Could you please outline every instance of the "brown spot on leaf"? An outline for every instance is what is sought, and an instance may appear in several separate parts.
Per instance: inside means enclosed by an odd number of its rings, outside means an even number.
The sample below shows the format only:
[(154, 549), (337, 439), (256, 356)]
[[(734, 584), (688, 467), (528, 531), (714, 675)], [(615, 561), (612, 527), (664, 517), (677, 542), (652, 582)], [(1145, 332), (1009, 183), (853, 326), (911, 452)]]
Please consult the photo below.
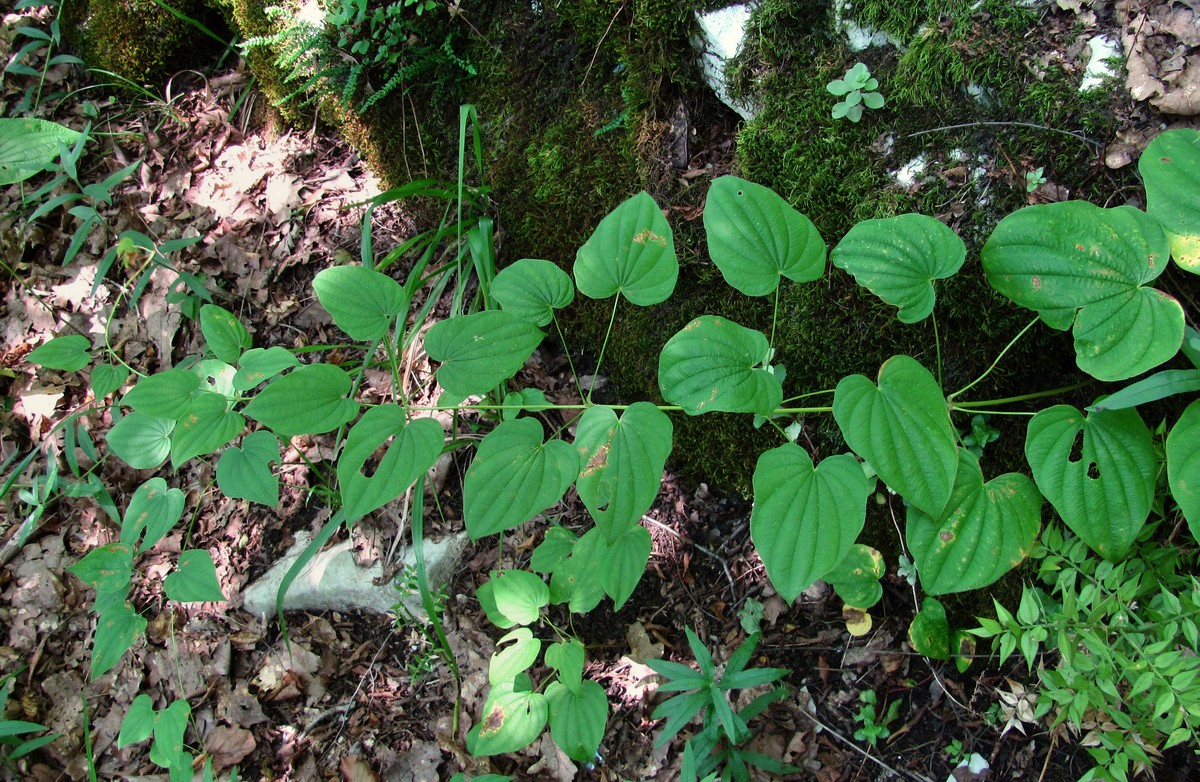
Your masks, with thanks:
[(501, 729), (504, 723), (505, 716), (503, 708), (499, 706), (495, 706), (485, 717), (479, 735), (482, 736), (498, 733)]
[(633, 237), (633, 242), (645, 245), (649, 242), (653, 242), (664, 247), (667, 245), (667, 240), (663, 237), (655, 234), (648, 229), (645, 229)]

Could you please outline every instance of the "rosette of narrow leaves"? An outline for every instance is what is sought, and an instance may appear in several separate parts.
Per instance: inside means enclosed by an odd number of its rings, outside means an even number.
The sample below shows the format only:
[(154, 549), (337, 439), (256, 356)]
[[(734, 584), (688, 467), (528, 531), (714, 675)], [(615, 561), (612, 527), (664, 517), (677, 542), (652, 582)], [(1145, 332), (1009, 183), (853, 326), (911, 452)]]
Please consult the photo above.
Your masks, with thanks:
[(808, 218), (791, 207), (784, 199), (768, 188), (731, 176), (724, 176), (715, 180), (709, 189), (703, 217), (710, 256), (731, 286), (748, 296), (763, 296), (775, 291), (784, 277), (800, 283), (815, 280), (824, 273), (825, 245), (817, 229)]
[(1167, 233), (1173, 257), (1181, 267), (1194, 273), (1200, 273), (1200, 131), (1192, 129), (1177, 129), (1164, 132), (1154, 138), (1139, 159), (1138, 166), (1146, 187), (1146, 211), (1162, 224)]
[(1015, 302), (1037, 312), (1046, 324), (1058, 330), (1072, 329), (1078, 367), (1099, 380), (1112, 381), (1130, 378), (1165, 362), (1177, 353), (1184, 336), (1184, 312), (1178, 300), (1148, 285), (1165, 270), (1170, 249), (1166, 233), (1155, 219), (1129, 206), (1103, 209), (1082, 200), (1026, 207), (1002, 219), (982, 250), (982, 263), (990, 285)]
[(933, 311), (935, 300), (933, 280), (951, 277), (961, 268), (966, 256), (965, 244), (951, 229), (936, 219), (918, 214), (906, 214), (889, 218), (863, 221), (854, 225), (831, 253), (831, 263), (853, 275), (857, 283), (868, 289), (884, 301), (899, 308), (898, 319), (905, 323), (919, 322)]

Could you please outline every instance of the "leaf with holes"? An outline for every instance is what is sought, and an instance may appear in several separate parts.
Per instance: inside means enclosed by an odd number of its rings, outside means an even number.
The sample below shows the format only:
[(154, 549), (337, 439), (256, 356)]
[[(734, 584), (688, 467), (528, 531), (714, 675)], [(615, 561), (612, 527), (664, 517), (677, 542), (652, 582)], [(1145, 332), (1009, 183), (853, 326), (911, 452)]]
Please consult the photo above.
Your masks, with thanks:
[(506, 634), (496, 641), (496, 651), (492, 654), (488, 670), (489, 684), (494, 685), (514, 681), (518, 675), (524, 672), (536, 661), (541, 649), (541, 641), (533, 636), (532, 631), (525, 627), (519, 627)]
[(905, 323), (915, 323), (927, 317), (933, 310), (935, 302), (934, 280), (950, 277), (960, 269), (965, 260), (966, 250), (964, 243), (950, 228), (934, 218), (918, 214), (905, 214), (890, 218), (869, 220), (855, 224), (831, 253), (831, 263), (853, 275), (857, 283), (868, 289), (885, 302), (899, 308), (898, 319)]
[(464, 481), (463, 494), (465, 524), (472, 541), (504, 531), (526, 521), (559, 501), (578, 475), (579, 455), (569, 444), (557, 439), (544, 443), (541, 423), (536, 419), (522, 418), (501, 423), (481, 441)]
[(1134, 409), (1100, 412), (1086, 415), (1070, 405), (1058, 405), (1039, 412), (1029, 423), (1025, 446), (1025, 454), (1038, 487), (1069, 527), (1097, 553), (1113, 562), (1122, 558), (1133, 544), (1150, 511), (1154, 493), (1156, 462), (1151, 433)]
[(876, 550), (864, 544), (855, 543), (835, 568), (823, 577), (849, 606), (864, 610), (871, 607), (881, 599), (883, 593), (880, 579), (886, 571), (882, 555)]
[(642, 192), (623, 202), (601, 221), (589, 239), (578, 251), (574, 267), (574, 274), (579, 292), (592, 299), (604, 299), (619, 293), (634, 305), (647, 306), (665, 301), (673, 292), (678, 276), (678, 264), (671, 230), (661, 210), (649, 194)]
[(644, 513), (651, 507), (658, 493), (666, 460), (672, 448), (673, 426), (668, 416), (649, 402), (638, 402), (626, 409), (619, 418), (611, 407), (595, 406), (587, 409), (578, 422), (574, 444), (584, 462), (576, 483), (579, 496), (610, 543), (632, 526), (636, 526)]
[(169, 487), (163, 478), (157, 477), (146, 481), (138, 487), (130, 501), (122, 520), (120, 542), (135, 547), (138, 554), (150, 549), (176, 525), (182, 517), (185, 507), (185, 495), (179, 488)]
[(300, 434), (320, 434), (331, 431), (353, 419), (358, 413), (359, 405), (347, 397), (351, 389), (350, 376), (339, 367), (327, 363), (302, 366), (274, 381), (259, 393), (244, 409), (245, 415), (258, 421), (285, 439)]
[(771, 414), (782, 402), (781, 381), (766, 365), (772, 354), (766, 337), (761, 333), (716, 315), (705, 315), (694, 320), (667, 341), (659, 356), (659, 386), (664, 399), (683, 408), (689, 415), (720, 411)]
[(34, 349), (26, 356), (26, 360), (30, 363), (47, 368), (71, 372), (78, 371), (87, 365), (91, 359), (90, 351), (91, 343), (86, 337), (79, 335), (69, 335), (54, 338)]
[[(368, 410), (349, 432), (344, 450), (336, 468), (346, 519), (348, 525), (400, 496), (435, 463), (442, 451), (444, 434), (440, 423), (433, 418), (420, 418), (410, 422), (404, 409), (391, 405), (382, 405)], [(386, 449), (369, 477), (362, 471), (367, 461), (386, 442)]]
[(200, 320), (201, 330), (208, 348), (218, 360), (231, 364), (236, 363), (242, 355), (253, 344), (249, 332), (234, 314), (222, 307), (212, 304), (206, 304), (200, 307)]
[(1166, 442), (1168, 481), (1172, 494), (1187, 522), (1195, 540), (1200, 541), (1200, 399), (1191, 403), (1184, 411), (1169, 433)]
[(608, 702), (604, 688), (595, 681), (586, 680), (574, 691), (560, 682), (551, 682), (546, 689), (546, 697), (549, 708), (549, 725), (553, 741), (570, 758), (580, 763), (593, 763), (607, 724)]
[(506, 311), (485, 311), (449, 318), (436, 324), (426, 332), (424, 346), (430, 358), (441, 363), (437, 375), (439, 383), (452, 398), (461, 399), (474, 395), (487, 393), (517, 372), (544, 338), (544, 334), (534, 325)]
[(484, 706), (482, 721), (470, 730), (467, 737), (467, 749), (473, 755), (479, 757), (514, 752), (528, 746), (542, 733), (548, 719), (548, 706), (545, 695), (525, 689), (516, 690), (513, 682), (506, 682), (492, 687)]
[(645, 570), (651, 549), (651, 538), (648, 530), (638, 524), (629, 528), (617, 539), (607, 543), (600, 558), (600, 580), (605, 593), (611, 597), (614, 603), (614, 610), (619, 610), (631, 596)]
[(325, 269), (317, 274), (312, 284), (320, 304), (332, 317), (335, 324), (354, 340), (369, 342), (382, 338), (398, 315), (407, 311), (409, 304), (409, 295), (402, 285), (383, 273), (361, 266), (339, 266)]
[(1138, 168), (1144, 180), (1146, 191), (1146, 211), (1164, 227), (1169, 239), (1172, 255), (1181, 267), (1194, 273), (1200, 273), (1200, 131), (1192, 129), (1176, 129), (1161, 133), (1151, 141), (1139, 159)]
[(554, 316), (554, 310), (566, 307), (573, 301), (575, 289), (570, 276), (551, 261), (536, 259), (521, 259), (499, 272), (492, 283), (491, 292), (504, 310), (537, 326), (543, 326), (551, 322)]
[(1072, 329), (1078, 367), (1099, 380), (1113, 381), (1131, 378), (1168, 360), (1178, 352), (1184, 333), (1184, 313), (1178, 300), (1148, 285), (1165, 270), (1170, 249), (1163, 228), (1144, 212), (1125, 206), (1105, 210), (1082, 200), (1026, 207), (1002, 219), (982, 250), (982, 261), (989, 283), (1017, 304), (1036, 311), (1048, 325), (1061, 330)]
[(110, 450), (134, 469), (153, 469), (164, 463), (170, 454), (172, 433), (176, 423), (173, 419), (158, 418), (135, 411), (127, 414), (107, 432), (106, 441)]
[(90, 674), (90, 679), (94, 680), (108, 671), (119, 662), (125, 653), (145, 631), (148, 621), (135, 612), (130, 602), (126, 600), (109, 606), (100, 614), (94, 636)]
[(703, 217), (709, 253), (728, 284), (748, 296), (763, 296), (776, 291), (783, 276), (799, 283), (818, 279), (824, 272), (826, 247), (818, 231), (808, 218), (791, 207), (784, 199), (768, 188), (731, 176), (723, 176), (713, 181), (708, 194)]
[(164, 579), (164, 590), (167, 598), (180, 602), (223, 602), (227, 599), (222, 592), (210, 552), (206, 550), (195, 549), (185, 551), (180, 554), (176, 569)]
[(910, 503), (933, 515), (939, 515), (950, 495), (957, 467), (956, 437), (941, 388), (931, 373), (912, 357), (900, 355), (887, 360), (878, 371), (878, 386), (862, 375), (853, 375), (842, 379), (836, 386), (833, 403), (834, 417), (851, 448), (869, 463), (883, 481)]
[(754, 504), (750, 522), (751, 535), (772, 585), (789, 604), (805, 589), (832, 569), (843, 559), (864, 525), (867, 499), (872, 488), (857, 460), (846, 454), (828, 457), (815, 469), (809, 455), (794, 444), (789, 443), (762, 454), (758, 459), (753, 477)]
[(273, 507), (279, 504), (279, 478), (271, 471), (270, 463), (280, 463), (280, 446), (276, 435), (264, 430), (259, 430), (247, 436), (240, 447), (233, 447), (224, 451), (217, 465), (216, 476), (218, 487), (227, 497), (247, 500)]
[(190, 458), (211, 453), (236, 438), (245, 429), (246, 421), (243, 416), (229, 409), (228, 400), (220, 394), (204, 391), (196, 396), (187, 410), (178, 420), (172, 433), (170, 450), (172, 467), (176, 469)]
[(976, 455), (959, 448), (957, 473), (950, 498), (941, 514), (934, 517), (911, 505), (907, 512), (906, 537), (923, 589), (932, 596), (981, 588), (994, 582), (1022, 561), (1031, 552), (1040, 528), (1042, 498), (1032, 481), (1023, 474), (1007, 473), (985, 483)]

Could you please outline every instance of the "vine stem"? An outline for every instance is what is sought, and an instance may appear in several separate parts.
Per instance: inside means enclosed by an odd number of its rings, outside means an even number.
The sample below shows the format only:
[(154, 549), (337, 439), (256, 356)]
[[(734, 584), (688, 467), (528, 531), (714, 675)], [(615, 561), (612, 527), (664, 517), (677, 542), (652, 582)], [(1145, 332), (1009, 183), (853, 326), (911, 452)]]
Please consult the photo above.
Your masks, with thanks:
[[(609, 321), (597, 362), (594, 375), (598, 376), (602, 365), (608, 342), (612, 332), (620, 298), (619, 292), (615, 297)], [(595, 387), (594, 382), (587, 395), (586, 401), (590, 404)]]
[(774, 301), (772, 317), (771, 333), (769, 345), (773, 351), (774, 348), (774, 343), (776, 332), (777, 320), (779, 308), (779, 287), (777, 284), (774, 294)]
[(995, 368), (1007, 353), (1016, 343), (1022, 337), (1037, 323), (1039, 318), (1035, 317), (1031, 322), (1024, 327), (1013, 339), (1009, 341), (989, 367), (976, 379), (958, 391), (953, 393), (948, 396), (948, 401), (954, 406), (954, 399), (967, 391), (984, 380)]
[(939, 386), (944, 387), (943, 368), (939, 331), (936, 317), (936, 313), (931, 312), (931, 321), (934, 333), (936, 362), (938, 382)]
[(560, 324), (556, 317), (552, 313), (552, 319), (565, 355), (566, 355), (573, 379), (581, 399), (583, 398), (583, 391), (582, 386), (579, 380), (579, 374), (574, 365), (570, 350), (568, 346)]
[[(970, 410), (974, 411), (980, 408), (993, 405), (1001, 405), (1041, 398), (1066, 393), (1089, 386), (1092, 382), (1088, 380), (1070, 385), (1042, 391), (1001, 398), (958, 403), (951, 401), (951, 410)], [(953, 395), (949, 398), (953, 400)]]

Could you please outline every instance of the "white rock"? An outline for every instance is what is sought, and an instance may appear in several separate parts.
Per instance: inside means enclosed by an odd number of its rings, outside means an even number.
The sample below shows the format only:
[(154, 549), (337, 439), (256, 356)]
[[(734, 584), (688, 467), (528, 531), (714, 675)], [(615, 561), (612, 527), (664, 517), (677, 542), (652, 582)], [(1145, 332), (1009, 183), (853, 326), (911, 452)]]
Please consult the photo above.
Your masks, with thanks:
[(903, 49), (901, 42), (889, 35), (884, 31), (862, 27), (855, 22), (845, 18), (845, 12), (853, 8), (853, 4), (847, 0), (835, 0), (833, 9), (834, 13), (835, 26), (846, 36), (848, 45), (851, 51), (857, 53), (873, 46), (886, 46), (890, 45), (898, 49)]
[[(342, 611), (355, 610), (380, 614), (390, 614), (397, 603), (403, 603), (413, 615), (420, 619), (427, 617), (418, 594), (401, 595), (389, 581), (378, 585), (374, 581), (383, 578), (382, 563), (365, 568), (356, 565), (351, 541), (346, 540), (318, 553), (291, 584), (284, 598), (283, 610)], [(289, 568), (300, 556), (311, 539), (307, 534), (301, 533), (287, 554), (243, 593), (243, 606), (246, 611), (268, 619), (275, 614), (276, 596), (280, 585)], [(436, 590), (447, 581), (459, 563), (467, 542), (466, 533), (460, 533), (437, 542), (426, 541), (424, 548), (426, 570), (431, 589)], [(410, 547), (405, 559), (405, 566), (415, 566), (415, 551)]]
[[(986, 758), (977, 753), (972, 753), (970, 757), (961, 761), (955, 770), (964, 768), (976, 778), (982, 778), (985, 772), (989, 771), (990, 767)], [(956, 782), (958, 777), (952, 772), (951, 775), (947, 778), (947, 782)]]
[(704, 14), (697, 13), (697, 19), (702, 31), (702, 38), (694, 43), (700, 51), (700, 66), (703, 77), (721, 101), (747, 120), (754, 119), (755, 110), (745, 102), (732, 98), (725, 76), (726, 65), (738, 55), (741, 50), (752, 9), (758, 2), (752, 1)]
[(893, 177), (900, 186), (908, 187), (916, 184), (917, 180), (925, 171), (927, 163), (924, 157), (920, 155), (910, 161), (893, 174)]
[(1080, 88), (1080, 92), (1086, 92), (1102, 87), (1106, 79), (1115, 78), (1118, 74), (1109, 62), (1109, 58), (1120, 56), (1121, 50), (1119, 45), (1106, 36), (1099, 35), (1092, 38), (1088, 43), (1091, 53)]

